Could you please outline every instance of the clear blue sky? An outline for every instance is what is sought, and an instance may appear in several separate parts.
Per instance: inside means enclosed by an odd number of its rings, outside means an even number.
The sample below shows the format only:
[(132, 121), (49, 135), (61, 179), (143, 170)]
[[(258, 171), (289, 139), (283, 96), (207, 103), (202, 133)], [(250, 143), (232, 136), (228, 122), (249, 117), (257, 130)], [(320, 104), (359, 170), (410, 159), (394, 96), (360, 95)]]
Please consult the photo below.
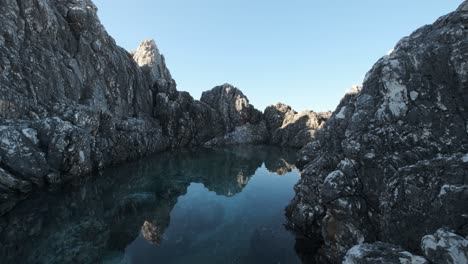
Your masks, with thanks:
[(99, 9), (99, 15), (103, 24), (120, 45), (128, 50), (135, 50), (142, 39), (155, 39), (180, 90), (189, 91), (197, 100), (203, 91), (224, 83), (230, 83), (241, 89), (255, 106), (262, 110), (268, 105), (281, 101), (290, 105), (297, 110), (310, 109), (318, 111), (334, 110), (346, 90), (355, 84), (360, 84), (365, 74), (379, 58), (392, 49), (399, 39), (421, 26), (433, 22), (440, 16), (455, 10), (463, 0), (399, 0), (387, 1), (365, 0), (292, 0), (286, 1), (270, 0), (93, 0)]

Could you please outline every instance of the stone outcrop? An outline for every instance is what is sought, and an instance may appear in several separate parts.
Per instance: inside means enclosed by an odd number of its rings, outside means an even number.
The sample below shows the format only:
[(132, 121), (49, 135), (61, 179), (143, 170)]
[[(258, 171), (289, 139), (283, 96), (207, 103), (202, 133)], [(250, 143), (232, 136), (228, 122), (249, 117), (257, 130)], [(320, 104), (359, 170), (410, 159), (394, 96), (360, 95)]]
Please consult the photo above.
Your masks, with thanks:
[(451, 232), (444, 229), (440, 229), (433, 235), (428, 235), (423, 237), (421, 243), (422, 252), (431, 263), (446, 264), (464, 263), (468, 263), (468, 240)]
[(147, 77), (151, 85), (154, 85), (158, 80), (162, 79), (170, 82), (172, 79), (171, 75), (166, 65), (164, 56), (160, 53), (158, 48), (154, 40), (144, 40), (140, 45), (136, 51), (132, 54), (133, 58), (142, 69), (145, 74), (147, 74)]
[(362, 88), (357, 88), (346, 95), (324, 127), (316, 135), (316, 141), (307, 145), (300, 153), (300, 163), (303, 168), (302, 179), (296, 187), (296, 196), (287, 211), (291, 227), (305, 235), (322, 243), (322, 255), (334, 263), (339, 263), (348, 250), (358, 244), (380, 241), (397, 245), (411, 252), (420, 253), (420, 238), (444, 226), (462, 236), (468, 235), (467, 215), (468, 187), (468, 70), (466, 61), (468, 57), (468, 4), (466, 0), (456, 11), (440, 18), (433, 24), (422, 27), (398, 43), (392, 53), (379, 60), (366, 76)]
[(217, 111), (220, 116), (224, 126), (225, 132), (231, 132), (235, 127), (242, 126), (248, 123), (253, 124), (258, 124), (262, 118), (262, 113), (251, 105), (245, 95), (238, 89), (228, 84), (224, 84), (224, 85), (216, 87), (209, 91), (202, 93), (200, 101), (210, 106)]
[(206, 146), (218, 146), (244, 144), (256, 144), (267, 143), (269, 134), (268, 134), (262, 112), (254, 108), (249, 102), (248, 98), (238, 89), (228, 84), (216, 87), (209, 91), (202, 93), (200, 101), (205, 104), (211, 107), (219, 118), (215, 120), (210, 121), (207, 125), (211, 126), (215, 125), (216, 129), (221, 129), (220, 133), (215, 137), (204, 144)]
[(346, 254), (343, 264), (391, 263), (400, 264), (426, 264), (430, 263), (441, 264), (453, 264), (468, 263), (468, 240), (465, 239), (451, 232), (444, 229), (440, 229), (433, 235), (427, 235), (422, 238), (421, 243), (421, 249), (424, 257), (414, 255), (397, 246), (387, 243), (377, 242), (370, 244), (366, 243), (352, 247)]
[(264, 112), (264, 117), (266, 121), (268, 131), (270, 132), (270, 144), (281, 146), (300, 148), (314, 140), (316, 131), (324, 125), (327, 119), (331, 116), (331, 112), (317, 113), (310, 111), (303, 111), (298, 113), (289, 106), (281, 103), (267, 107)]
[(396, 246), (390, 244), (379, 242), (371, 244), (365, 244), (357, 245), (350, 249), (347, 253), (342, 263), (345, 264), (430, 264), (427, 260), (420, 256), (416, 256)]
[(153, 40), (144, 40), (135, 52), (130, 53), (119, 47), (107, 33), (97, 17), (97, 9), (91, 0), (33, 0), (21, 1), (5, 0), (0, 3), (0, 124), (0, 215), (9, 210), (26, 194), (38, 187), (59, 183), (82, 176), (107, 166), (140, 158), (149, 154), (170, 149), (200, 146), (215, 146), (268, 143), (270, 136), (263, 114), (252, 106), (245, 95), (239, 89), (227, 84), (216, 87), (204, 93), (200, 101), (194, 100), (189, 93), (178, 91), (176, 83), (172, 78), (164, 58)]

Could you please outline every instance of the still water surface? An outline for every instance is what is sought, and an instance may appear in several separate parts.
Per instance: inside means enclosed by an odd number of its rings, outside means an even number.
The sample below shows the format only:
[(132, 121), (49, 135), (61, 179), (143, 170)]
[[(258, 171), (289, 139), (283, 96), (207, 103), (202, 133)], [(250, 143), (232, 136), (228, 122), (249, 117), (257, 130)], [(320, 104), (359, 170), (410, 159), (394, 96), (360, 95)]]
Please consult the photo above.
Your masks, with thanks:
[(0, 263), (6, 263), (148, 263), (301, 263), (295, 252), (295, 236), (285, 229), (284, 209), (294, 195), (293, 186), (299, 180), (299, 175), (293, 164), (295, 152), (268, 147), (244, 147), (220, 150), (204, 149), (156, 155), (137, 162), (108, 169), (100, 175), (60, 191), (52, 191), (46, 194), (37, 194), (23, 202), (12, 212), (0, 219), (1, 244)]

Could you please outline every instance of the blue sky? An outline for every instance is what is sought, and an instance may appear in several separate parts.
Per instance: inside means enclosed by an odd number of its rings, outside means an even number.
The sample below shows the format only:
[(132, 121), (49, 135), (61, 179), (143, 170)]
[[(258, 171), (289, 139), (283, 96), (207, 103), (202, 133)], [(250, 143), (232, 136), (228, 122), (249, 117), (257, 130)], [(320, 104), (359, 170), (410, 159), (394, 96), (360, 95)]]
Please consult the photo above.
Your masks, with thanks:
[(189, 91), (197, 100), (203, 91), (224, 83), (230, 83), (241, 89), (255, 106), (262, 110), (268, 105), (278, 102), (287, 103), (297, 110), (310, 109), (318, 111), (334, 110), (346, 90), (355, 84), (360, 84), (365, 74), (377, 60), (391, 50), (398, 41), (422, 25), (432, 23), (440, 16), (455, 10), (462, 0), (399, 0), (387, 1), (365, 0), (292, 0), (286, 1), (270, 0), (93, 0), (99, 9), (101, 21), (120, 46), (134, 51), (142, 39), (155, 39), (180, 90)]

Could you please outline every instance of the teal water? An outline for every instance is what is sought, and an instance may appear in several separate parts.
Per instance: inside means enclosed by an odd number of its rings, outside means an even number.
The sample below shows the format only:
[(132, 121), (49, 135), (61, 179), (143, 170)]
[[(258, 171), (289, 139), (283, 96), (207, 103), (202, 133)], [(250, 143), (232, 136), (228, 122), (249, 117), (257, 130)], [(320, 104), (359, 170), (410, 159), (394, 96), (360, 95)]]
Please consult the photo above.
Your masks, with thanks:
[(293, 186), (299, 179), (299, 174), (293, 164), (295, 158), (294, 152), (270, 147), (244, 147), (220, 150), (204, 149), (155, 155), (138, 162), (107, 169), (100, 175), (84, 180), (64, 189), (36, 195), (27, 199), (10, 213), (0, 218), (0, 263), (208, 263), (301, 263), (294, 248), (296, 241), (295, 236), (285, 229), (284, 209), (294, 196)]

